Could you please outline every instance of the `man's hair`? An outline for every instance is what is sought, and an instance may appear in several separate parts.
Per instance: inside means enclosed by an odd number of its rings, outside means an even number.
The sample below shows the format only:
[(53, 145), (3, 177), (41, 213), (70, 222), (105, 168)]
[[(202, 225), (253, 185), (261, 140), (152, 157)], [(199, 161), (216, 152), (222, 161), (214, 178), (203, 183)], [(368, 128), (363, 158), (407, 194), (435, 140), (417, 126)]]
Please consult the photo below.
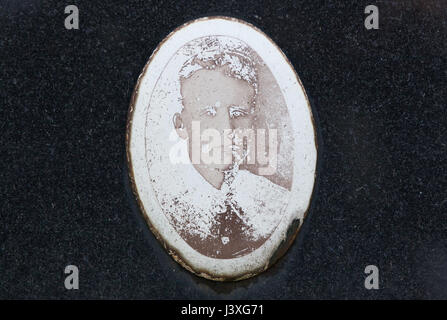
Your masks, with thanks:
[(179, 73), (180, 79), (187, 79), (197, 71), (202, 69), (213, 70), (217, 68), (222, 68), (226, 75), (247, 81), (254, 89), (256, 95), (258, 91), (257, 80), (257, 68), (259, 61), (258, 57), (248, 45), (238, 39), (226, 36), (208, 36), (193, 40), (187, 44), (181, 49), (183, 54), (189, 57), (182, 66)]

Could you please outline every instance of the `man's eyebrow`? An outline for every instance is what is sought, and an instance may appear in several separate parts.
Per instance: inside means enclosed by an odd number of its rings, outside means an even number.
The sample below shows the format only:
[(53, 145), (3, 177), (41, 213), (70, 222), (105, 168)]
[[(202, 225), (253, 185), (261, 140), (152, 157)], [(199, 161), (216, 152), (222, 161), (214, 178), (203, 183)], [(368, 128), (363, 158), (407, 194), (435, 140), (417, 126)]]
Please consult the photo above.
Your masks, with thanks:
[(215, 109), (217, 107), (210, 105), (206, 105), (201, 107), (200, 106), (200, 110), (204, 111), (207, 110), (211, 109)]
[(232, 105), (231, 104), (230, 109), (248, 110), (249, 108), (248, 106), (242, 105), (243, 106), (239, 105)]

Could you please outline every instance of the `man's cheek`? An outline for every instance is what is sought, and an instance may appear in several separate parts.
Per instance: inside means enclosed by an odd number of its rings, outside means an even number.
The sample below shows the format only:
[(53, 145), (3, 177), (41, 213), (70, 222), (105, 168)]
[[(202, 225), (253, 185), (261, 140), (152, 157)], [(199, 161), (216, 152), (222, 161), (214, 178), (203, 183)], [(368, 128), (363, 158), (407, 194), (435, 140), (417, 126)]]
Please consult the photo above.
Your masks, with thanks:
[(239, 128), (244, 129), (251, 129), (253, 126), (253, 122), (248, 118), (239, 118), (241, 119), (236, 119), (233, 121), (233, 125), (235, 129)]

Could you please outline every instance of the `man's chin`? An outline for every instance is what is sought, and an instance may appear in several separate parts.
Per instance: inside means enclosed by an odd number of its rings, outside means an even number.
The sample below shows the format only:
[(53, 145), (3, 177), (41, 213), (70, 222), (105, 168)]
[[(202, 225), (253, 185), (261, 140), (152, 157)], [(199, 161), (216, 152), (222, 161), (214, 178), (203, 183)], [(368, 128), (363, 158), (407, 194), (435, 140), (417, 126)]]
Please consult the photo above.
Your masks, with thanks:
[(230, 170), (231, 168), (231, 166), (223, 166), (221, 167), (213, 167), (212, 170), (213, 170), (224, 173), (226, 171)]

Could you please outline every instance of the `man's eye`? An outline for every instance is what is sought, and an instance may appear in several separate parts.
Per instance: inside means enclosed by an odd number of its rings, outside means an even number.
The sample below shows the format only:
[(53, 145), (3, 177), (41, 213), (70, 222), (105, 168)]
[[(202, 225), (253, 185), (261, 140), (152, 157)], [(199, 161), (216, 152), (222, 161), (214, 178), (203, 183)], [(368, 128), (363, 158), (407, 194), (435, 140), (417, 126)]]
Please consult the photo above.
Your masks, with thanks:
[(231, 118), (235, 118), (243, 116), (246, 116), (248, 113), (248, 111), (241, 107), (230, 107), (229, 113)]
[(216, 109), (214, 107), (210, 106), (203, 108), (202, 113), (201, 111), (201, 115), (215, 116), (216, 114)]

